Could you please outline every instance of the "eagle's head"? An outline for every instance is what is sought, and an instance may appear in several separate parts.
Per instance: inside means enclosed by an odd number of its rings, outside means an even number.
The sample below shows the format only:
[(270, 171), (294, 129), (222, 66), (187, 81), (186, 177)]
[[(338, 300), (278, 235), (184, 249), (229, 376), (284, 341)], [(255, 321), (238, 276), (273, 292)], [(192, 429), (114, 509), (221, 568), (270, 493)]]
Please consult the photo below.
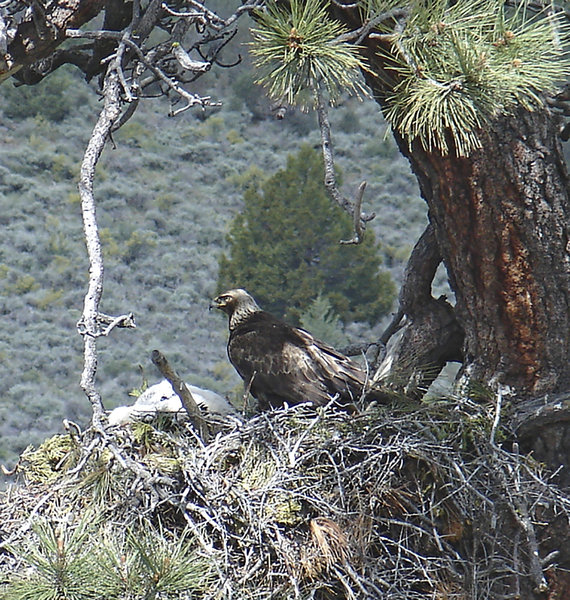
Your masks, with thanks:
[(217, 308), (227, 314), (229, 318), (229, 327), (231, 331), (252, 314), (261, 310), (251, 295), (247, 293), (244, 289), (232, 289), (221, 294), (212, 300), (209, 308)]

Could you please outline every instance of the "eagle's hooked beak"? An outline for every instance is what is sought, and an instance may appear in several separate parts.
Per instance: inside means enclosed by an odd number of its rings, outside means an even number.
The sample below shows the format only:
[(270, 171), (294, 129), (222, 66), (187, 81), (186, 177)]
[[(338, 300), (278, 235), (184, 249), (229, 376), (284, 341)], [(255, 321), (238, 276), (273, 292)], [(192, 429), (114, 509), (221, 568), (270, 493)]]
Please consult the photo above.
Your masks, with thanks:
[(215, 308), (218, 309), (222, 309), (225, 304), (223, 302), (221, 297), (217, 296), (216, 298), (212, 299), (209, 305), (209, 311), (210, 311)]

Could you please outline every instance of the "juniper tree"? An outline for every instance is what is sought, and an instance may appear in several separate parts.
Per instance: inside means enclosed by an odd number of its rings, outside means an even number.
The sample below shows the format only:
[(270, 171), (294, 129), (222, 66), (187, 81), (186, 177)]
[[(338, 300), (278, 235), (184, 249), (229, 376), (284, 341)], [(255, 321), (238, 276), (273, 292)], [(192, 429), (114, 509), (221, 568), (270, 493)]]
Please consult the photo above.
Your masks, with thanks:
[(244, 209), (233, 221), (228, 238), (229, 244), (229, 257), (221, 255), (218, 286), (220, 290), (238, 286), (247, 288), (254, 294), (264, 308), (297, 324), (301, 315), (320, 294), (329, 301), (334, 311), (344, 321), (366, 321), (373, 325), (390, 310), (394, 299), (394, 285), (389, 274), (380, 270), (381, 261), (378, 247), (371, 232), (361, 245), (340, 245), (340, 241), (350, 236), (351, 220), (341, 208), (329, 201), (322, 179), (323, 163), (320, 153), (305, 145), (297, 154), (288, 156), (287, 166), (260, 183), (253, 179), (244, 194)]

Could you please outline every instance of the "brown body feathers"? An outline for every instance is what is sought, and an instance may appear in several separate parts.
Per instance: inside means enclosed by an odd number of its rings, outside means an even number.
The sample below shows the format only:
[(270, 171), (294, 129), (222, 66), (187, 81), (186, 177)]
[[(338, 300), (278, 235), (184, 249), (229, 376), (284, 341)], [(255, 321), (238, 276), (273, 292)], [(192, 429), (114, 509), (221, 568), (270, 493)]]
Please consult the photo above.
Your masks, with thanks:
[(217, 296), (211, 305), (225, 312), (229, 318), (228, 358), (246, 384), (250, 386), (250, 392), (257, 399), (262, 410), (287, 404), (291, 405), (308, 402), (318, 405), (328, 404), (334, 397), (339, 402), (345, 404), (357, 401), (367, 394), (367, 375), (358, 365), (330, 346), (314, 338), (309, 332), (289, 325), (261, 309), (250, 295), (243, 289), (233, 289)]

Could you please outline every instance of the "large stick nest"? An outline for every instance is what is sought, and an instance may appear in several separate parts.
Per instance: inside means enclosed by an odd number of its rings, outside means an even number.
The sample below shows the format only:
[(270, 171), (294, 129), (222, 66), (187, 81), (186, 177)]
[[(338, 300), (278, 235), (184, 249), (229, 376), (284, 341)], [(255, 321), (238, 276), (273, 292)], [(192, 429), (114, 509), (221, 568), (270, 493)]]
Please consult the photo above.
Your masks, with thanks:
[(541, 546), (542, 564), (536, 546), (544, 531), (557, 522), (569, 523), (570, 501), (557, 487), (552, 476), (530, 457), (521, 456), (502, 430), (493, 430), (493, 406), (442, 402), (405, 409), (373, 407), (353, 416), (330, 406), (322, 409), (300, 406), (262, 414), (247, 421), (210, 419), (211, 440), (204, 445), (189, 424), (164, 420), (134, 424), (115, 431), (77, 433), (73, 428), (24, 453), (19, 467), (25, 481), (14, 485), (0, 498), (0, 531), (4, 551), (0, 556), (0, 581), (8, 590), (14, 577), (26, 577), (31, 570), (21, 545), (29, 544), (38, 520), (58, 531), (80, 527), (81, 514), (97, 515), (91, 536), (84, 537), (95, 558), (101, 540), (152, 525), (168, 537), (188, 536), (205, 565), (203, 586), (193, 595), (164, 595), (159, 597), (247, 599), (310, 598), (408, 598), (499, 598), (503, 595), (555, 585), (556, 547)]

